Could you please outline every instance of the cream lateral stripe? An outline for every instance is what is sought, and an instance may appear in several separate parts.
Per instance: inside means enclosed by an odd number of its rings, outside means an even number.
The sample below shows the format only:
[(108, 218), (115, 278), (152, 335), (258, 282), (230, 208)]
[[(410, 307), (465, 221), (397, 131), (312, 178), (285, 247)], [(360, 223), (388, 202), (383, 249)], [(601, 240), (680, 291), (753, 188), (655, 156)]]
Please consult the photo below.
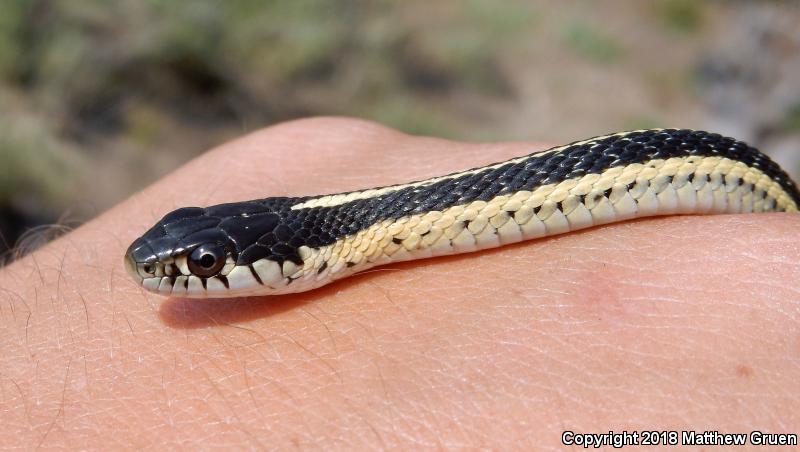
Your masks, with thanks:
[(616, 133), (593, 138), (556, 147), (537, 153), (516, 158), (491, 165), (433, 178), (421, 181), (345, 193), (320, 196), (292, 206), (291, 210), (297, 210), (307, 208), (336, 206), (357, 200), (370, 198), (383, 195), (409, 187), (426, 186), (447, 179), (452, 179), (487, 171), (509, 164), (517, 163), (528, 159), (532, 156), (539, 157), (558, 152), (566, 148), (594, 143), (612, 137), (626, 135), (641, 131), (641, 130)]
[[(520, 191), (495, 197), (488, 201), (477, 201), (401, 218), (384, 220), (354, 234), (317, 249), (304, 246), (299, 249), (304, 264), (298, 266), (287, 261), (282, 265), (268, 259), (262, 259), (245, 266), (233, 266), (222, 276), (238, 295), (261, 294), (266, 286), (275, 294), (309, 290), (382, 264), (474, 251), (638, 217), (657, 215), (778, 211), (797, 212), (798, 208), (790, 194), (776, 181), (757, 168), (723, 157), (686, 156), (610, 168), (601, 173), (541, 186), (531, 191)], [(184, 272), (186, 265), (184, 259), (178, 261), (174, 269), (157, 272), (157, 277), (143, 277), (142, 285), (149, 290), (192, 298), (212, 297), (227, 290), (219, 277), (202, 278), (195, 276), (167, 274), (174, 271)]]
[[(612, 168), (600, 174), (589, 174), (579, 179), (541, 186), (531, 192), (524, 191), (498, 196), (488, 202), (479, 201), (395, 220), (386, 220), (320, 249), (307, 249), (304, 265), (290, 274), (283, 274), (284, 282), (291, 280), (291, 284), (280, 287), (278, 293), (293, 292), (293, 285), (299, 284), (306, 288), (314, 288), (382, 264), (479, 250), (637, 217), (687, 213), (732, 213), (776, 210), (799, 211), (793, 200), (779, 184), (759, 170), (728, 158), (689, 156)], [(607, 190), (612, 190), (608, 198), (602, 194)], [(577, 201), (583, 195), (586, 202)], [(773, 200), (771, 205), (766, 201), (767, 197)]]
[(658, 129), (617, 133), (579, 141), (482, 167), (403, 184), (321, 196), (273, 197), (201, 207), (182, 207), (170, 212), (129, 245), (124, 257), (125, 270), (135, 282), (150, 291), (194, 298), (218, 298), (303, 292), (386, 263), (476, 251), (635, 218), (666, 215), (798, 211), (800, 194), (794, 181), (770, 158), (742, 141), (703, 131)]

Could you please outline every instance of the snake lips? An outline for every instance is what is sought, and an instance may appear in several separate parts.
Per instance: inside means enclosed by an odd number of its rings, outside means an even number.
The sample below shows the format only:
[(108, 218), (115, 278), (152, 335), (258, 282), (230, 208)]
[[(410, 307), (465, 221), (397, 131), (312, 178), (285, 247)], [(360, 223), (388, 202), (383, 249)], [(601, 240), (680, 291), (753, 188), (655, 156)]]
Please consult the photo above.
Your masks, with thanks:
[(800, 199), (797, 187), (787, 174), (764, 154), (742, 142), (708, 132), (686, 130), (660, 129), (616, 133), (580, 141), (491, 165), (411, 183), (322, 196), (277, 197), (205, 207), (182, 208), (169, 213), (130, 246), (124, 258), (127, 271), (143, 288), (165, 295), (200, 298), (214, 298), (291, 293), (313, 289), (352, 274), (387, 263), (480, 250), (634, 218), (679, 214), (753, 213), (777, 211), (797, 212)]

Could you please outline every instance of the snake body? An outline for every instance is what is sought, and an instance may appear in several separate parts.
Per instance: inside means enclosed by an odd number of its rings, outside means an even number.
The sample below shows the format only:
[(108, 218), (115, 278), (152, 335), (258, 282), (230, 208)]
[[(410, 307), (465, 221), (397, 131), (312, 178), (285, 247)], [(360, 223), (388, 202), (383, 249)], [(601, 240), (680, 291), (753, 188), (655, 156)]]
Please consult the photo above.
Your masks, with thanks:
[(764, 154), (742, 142), (716, 134), (689, 130), (661, 129), (617, 133), (576, 142), (491, 165), (416, 182), (331, 195), (298, 197), (275, 197), (213, 206), (181, 208), (168, 214), (128, 248), (125, 258), (127, 272), (144, 288), (165, 295), (204, 298), (282, 294), (309, 290), (367, 269), (392, 262), (469, 252), (634, 218), (663, 215), (798, 211), (800, 192), (787, 174)]

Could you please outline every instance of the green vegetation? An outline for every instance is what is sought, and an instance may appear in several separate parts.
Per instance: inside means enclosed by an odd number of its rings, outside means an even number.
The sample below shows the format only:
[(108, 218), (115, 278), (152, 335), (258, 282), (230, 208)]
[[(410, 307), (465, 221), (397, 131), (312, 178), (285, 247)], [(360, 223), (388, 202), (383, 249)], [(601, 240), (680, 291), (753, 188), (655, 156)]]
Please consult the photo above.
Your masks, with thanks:
[(780, 126), (781, 129), (787, 132), (794, 133), (800, 133), (800, 104), (796, 104), (788, 109), (784, 118)]
[(655, 128), (660, 127), (664, 125), (664, 123), (656, 118), (649, 114), (643, 114), (630, 117), (625, 123), (623, 130), (634, 130)]
[[(469, 140), (581, 138), (578, 131), (647, 127), (679, 123), (697, 96), (681, 83), (697, 63), (706, 33), (698, 33), (716, 23), (706, 19), (720, 10), (735, 11), (725, 3), (688, 0), (543, 2), (480, 0), (453, 2), (366, 0), (115, 0), (4, 0), (0, 20), (0, 231), (4, 232), (3, 218), (20, 218), (20, 211), (36, 212), (36, 221), (27, 218), (24, 224), (57, 219), (65, 208), (88, 205), (95, 214), (197, 153), (247, 131), (284, 120), (310, 115), (351, 115), (372, 119), (406, 132)], [(797, 108), (788, 113), (782, 129), (799, 130)], [(651, 54), (654, 49), (666, 49), (665, 56)]]
[(0, 162), (4, 162), (0, 167), (0, 209), (12, 202), (15, 195), (28, 200), (36, 200), (42, 209), (53, 209), (69, 198), (68, 193), (75, 188), (75, 178), (80, 172), (81, 157), (70, 149), (65, 149), (58, 143), (53, 142), (45, 126), (29, 116), (13, 122), (13, 127), (8, 123), (0, 123)]
[(616, 62), (622, 56), (623, 52), (622, 48), (618, 41), (611, 36), (601, 32), (587, 25), (579, 23), (574, 23), (565, 28), (564, 36), (567, 46), (577, 53), (593, 62), (607, 64)]
[(686, 33), (690, 33), (698, 31), (702, 26), (705, 20), (705, 6), (702, 1), (690, 0), (661, 0), (655, 3), (657, 13), (664, 24), (669, 28), (676, 31)]

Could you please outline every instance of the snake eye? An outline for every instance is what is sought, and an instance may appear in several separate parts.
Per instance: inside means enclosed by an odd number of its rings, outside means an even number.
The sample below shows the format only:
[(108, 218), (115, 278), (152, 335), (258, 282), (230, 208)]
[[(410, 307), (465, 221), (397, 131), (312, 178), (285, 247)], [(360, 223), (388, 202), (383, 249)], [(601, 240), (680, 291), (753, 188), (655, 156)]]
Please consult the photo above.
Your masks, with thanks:
[(213, 276), (219, 272), (224, 266), (226, 259), (225, 251), (222, 246), (215, 244), (207, 244), (199, 247), (194, 250), (187, 260), (188, 268), (192, 274), (201, 277), (208, 277)]

